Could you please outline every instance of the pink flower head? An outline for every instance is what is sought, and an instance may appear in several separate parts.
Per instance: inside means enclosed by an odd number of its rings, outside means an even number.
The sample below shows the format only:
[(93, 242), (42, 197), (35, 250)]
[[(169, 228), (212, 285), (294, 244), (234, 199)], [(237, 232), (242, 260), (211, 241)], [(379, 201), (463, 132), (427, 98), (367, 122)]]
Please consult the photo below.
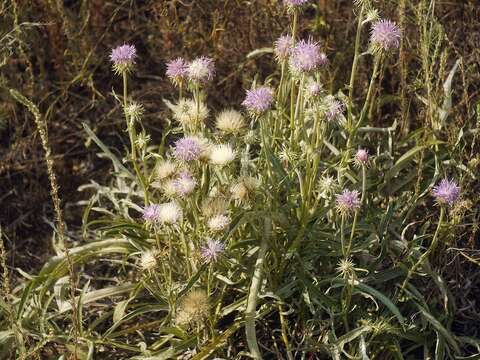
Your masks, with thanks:
[(150, 222), (154, 222), (158, 221), (160, 214), (160, 206), (156, 204), (149, 204), (151, 205), (146, 206), (143, 211), (143, 219), (146, 221)]
[(326, 116), (328, 121), (332, 121), (337, 120), (344, 110), (344, 104), (338, 100), (337, 100), (332, 96), (327, 98), (327, 105)]
[(176, 141), (174, 145), (173, 156), (178, 160), (186, 161), (190, 161), (197, 160), (201, 155), (202, 149), (201, 145), (197, 139), (193, 137), (186, 137)]
[(392, 48), (398, 48), (400, 43), (401, 31), (394, 21), (386, 20), (380, 20), (375, 22), (372, 26), (370, 39), (372, 44), (376, 47), (384, 50), (388, 50)]
[(132, 67), (135, 63), (135, 60), (137, 56), (136, 49), (134, 45), (125, 44), (115, 48), (111, 50), (110, 59), (113, 63), (113, 68), (116, 73), (121, 73), (126, 71), (130, 71)]
[(189, 79), (194, 82), (200, 83), (201, 82), (206, 82), (212, 80), (215, 74), (215, 68), (214, 59), (207, 57), (199, 57), (188, 64), (188, 68), (187, 70)]
[(309, 2), (311, 0), (284, 0), (284, 5), (290, 8), (294, 8), (299, 7)]
[(346, 215), (359, 209), (361, 205), (359, 197), (360, 193), (356, 190), (351, 191), (346, 189), (340, 194), (336, 194), (336, 205), (337, 209), (341, 214)]
[(445, 204), (452, 206), (456, 202), (460, 195), (460, 188), (454, 180), (442, 179), (440, 183), (433, 188), (432, 193), (438, 203), (442, 205)]
[(196, 181), (191, 174), (187, 171), (182, 171), (179, 175), (174, 181), (174, 186), (177, 193), (181, 196), (186, 196), (193, 192), (197, 183)]
[(355, 160), (354, 158), (355, 163), (359, 166), (363, 166), (367, 165), (369, 159), (369, 155), (368, 150), (364, 149), (360, 149), (356, 152), (355, 156)]
[(223, 243), (217, 240), (208, 239), (207, 244), (201, 247), (201, 255), (203, 259), (206, 263), (211, 263), (216, 262), (225, 250), (225, 247)]
[(273, 91), (270, 87), (260, 87), (256, 89), (247, 90), (245, 99), (241, 104), (246, 107), (249, 111), (255, 114), (260, 114), (265, 112), (270, 109), (272, 105), (274, 100)]
[(317, 82), (311, 82), (307, 87), (307, 92), (310, 97), (315, 97), (319, 95), (322, 91), (323, 88), (321, 84)]
[(282, 35), (275, 41), (274, 52), (276, 56), (276, 58), (280, 61), (286, 60), (288, 57), (292, 48), (293, 44), (293, 40), (291, 36), (289, 35)]
[(172, 60), (171, 61), (167, 63), (167, 67), (166, 74), (174, 84), (178, 84), (185, 80), (188, 74), (188, 65), (184, 59), (180, 57), (179, 58)]
[(290, 55), (289, 64), (291, 70), (295, 73), (307, 73), (311, 72), (328, 63), (328, 60), (325, 54), (321, 53), (318, 43), (312, 42), (312, 40), (304, 41), (306, 40), (301, 40), (291, 51)]

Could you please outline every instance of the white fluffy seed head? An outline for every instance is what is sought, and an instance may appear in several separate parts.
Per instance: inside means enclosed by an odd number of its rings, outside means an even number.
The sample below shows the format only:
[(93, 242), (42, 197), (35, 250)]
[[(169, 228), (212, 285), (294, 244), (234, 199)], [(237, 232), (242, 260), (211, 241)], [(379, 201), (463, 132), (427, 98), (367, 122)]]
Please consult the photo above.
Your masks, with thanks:
[(233, 199), (236, 200), (243, 201), (247, 199), (253, 195), (260, 185), (260, 181), (255, 178), (246, 176), (238, 180), (238, 182), (231, 186), (230, 191)]
[(198, 109), (195, 101), (191, 99), (180, 99), (179, 102), (171, 107), (173, 114), (174, 119), (184, 126), (193, 127), (197, 127), (201, 123), (207, 118), (209, 113), (208, 109), (204, 103), (200, 102)]
[(165, 196), (171, 198), (175, 196), (177, 192), (176, 182), (175, 179), (169, 179), (163, 183), (161, 187)]
[(174, 163), (170, 161), (166, 160), (160, 162), (157, 166), (156, 171), (156, 178), (159, 180), (163, 180), (168, 178), (175, 174), (175, 173), (177, 169), (177, 165)]
[(228, 144), (218, 144), (220, 145), (215, 145), (210, 149), (209, 158), (210, 162), (215, 165), (223, 166), (228, 164), (234, 160), (236, 155), (232, 147)]
[(229, 225), (231, 221), (231, 220), (228, 216), (224, 215), (217, 215), (209, 219), (208, 224), (209, 229), (213, 231), (222, 231), (226, 229)]
[(163, 224), (175, 224), (181, 220), (182, 218), (182, 210), (178, 204), (174, 202), (170, 202), (168, 203), (164, 203), (160, 205), (159, 214), (159, 222)]
[(241, 113), (233, 109), (226, 109), (221, 112), (217, 117), (216, 122), (216, 127), (221, 131), (228, 134), (236, 134), (240, 132), (246, 125), (244, 118)]
[(140, 265), (143, 270), (151, 270), (156, 267), (157, 263), (157, 253), (153, 251), (144, 251), (146, 252), (142, 252), (140, 260)]

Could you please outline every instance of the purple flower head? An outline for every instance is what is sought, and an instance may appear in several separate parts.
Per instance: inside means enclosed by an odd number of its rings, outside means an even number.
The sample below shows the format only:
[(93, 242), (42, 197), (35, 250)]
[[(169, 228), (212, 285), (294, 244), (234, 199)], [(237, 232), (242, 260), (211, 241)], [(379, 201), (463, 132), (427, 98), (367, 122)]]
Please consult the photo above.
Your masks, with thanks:
[(174, 186), (177, 193), (181, 196), (186, 196), (190, 194), (194, 190), (197, 183), (196, 181), (191, 174), (187, 171), (182, 171), (179, 175), (174, 181)]
[(328, 121), (332, 121), (337, 120), (344, 110), (344, 104), (332, 96), (331, 96), (327, 98), (327, 102), (326, 117)]
[(126, 71), (130, 71), (135, 61), (136, 56), (137, 58), (136, 49), (134, 45), (125, 44), (112, 49), (110, 56), (110, 59), (113, 63), (114, 71), (117, 73), (121, 73)]
[(217, 240), (208, 239), (207, 244), (201, 247), (201, 255), (203, 259), (206, 263), (211, 263), (216, 262), (223, 252), (225, 251), (225, 247), (223, 243)]
[(199, 57), (191, 62), (188, 66), (187, 70), (189, 79), (194, 82), (204, 82), (212, 80), (215, 74), (215, 68), (214, 59), (207, 57)]
[(174, 157), (178, 160), (187, 161), (192, 161), (197, 159), (201, 156), (202, 149), (201, 145), (197, 139), (193, 137), (186, 137), (175, 141), (173, 153)]
[(445, 204), (452, 206), (456, 202), (460, 195), (460, 188), (454, 180), (442, 179), (438, 185), (434, 186), (432, 193), (438, 203), (442, 205)]
[(313, 97), (319, 96), (323, 89), (323, 88), (321, 84), (317, 82), (312, 82), (307, 86), (307, 90), (308, 96)]
[(310, 40), (306, 41), (302, 40), (291, 50), (289, 62), (290, 68), (294, 73), (306, 73), (311, 72), (315, 70), (319, 67), (328, 63), (328, 60), (325, 54), (321, 53), (318, 43), (315, 43)]
[(160, 214), (160, 206), (156, 204), (152, 204), (147, 206), (146, 206), (143, 211), (143, 219), (146, 221), (150, 222), (154, 222), (158, 221)]
[(273, 91), (270, 87), (260, 87), (256, 89), (247, 90), (246, 97), (242, 103), (242, 105), (246, 107), (249, 111), (255, 114), (260, 114), (265, 112), (270, 109), (272, 105), (274, 100)]
[(276, 58), (280, 61), (286, 60), (288, 57), (292, 48), (293, 44), (293, 40), (291, 36), (289, 35), (282, 35), (275, 41), (274, 52), (276, 56)]
[(370, 40), (374, 47), (385, 50), (389, 50), (391, 48), (398, 48), (400, 43), (401, 31), (395, 22), (387, 20), (380, 20), (375, 22), (372, 26)]
[(367, 165), (369, 158), (368, 150), (364, 149), (360, 149), (356, 152), (354, 160), (356, 165), (360, 166), (364, 166)]
[(351, 191), (346, 189), (340, 194), (336, 194), (336, 205), (337, 209), (341, 214), (346, 215), (360, 208), (361, 205), (359, 197), (360, 193), (356, 190)]
[(284, 0), (284, 5), (290, 8), (294, 8), (299, 7), (309, 2), (309, 0)]
[(171, 61), (167, 63), (167, 67), (166, 74), (170, 79), (176, 85), (180, 83), (187, 77), (188, 73), (188, 65), (184, 59), (180, 57), (179, 58), (172, 60)]

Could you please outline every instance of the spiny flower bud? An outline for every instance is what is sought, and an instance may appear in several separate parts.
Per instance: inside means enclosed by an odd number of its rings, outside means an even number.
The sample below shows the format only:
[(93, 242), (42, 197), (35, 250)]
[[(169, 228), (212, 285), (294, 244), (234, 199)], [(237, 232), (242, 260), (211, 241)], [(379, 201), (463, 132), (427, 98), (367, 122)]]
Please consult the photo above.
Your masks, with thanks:
[(235, 110), (231, 109), (224, 110), (217, 116), (216, 127), (221, 131), (228, 134), (238, 134), (246, 125), (245, 121), (241, 113)]

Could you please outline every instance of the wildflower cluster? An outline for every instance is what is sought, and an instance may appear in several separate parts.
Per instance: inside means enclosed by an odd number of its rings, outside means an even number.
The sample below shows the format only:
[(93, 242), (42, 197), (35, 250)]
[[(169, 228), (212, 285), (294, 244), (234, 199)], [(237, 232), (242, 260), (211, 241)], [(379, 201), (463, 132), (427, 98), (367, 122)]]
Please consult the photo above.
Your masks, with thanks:
[[(254, 83), (245, 83), (245, 95), (224, 108), (215, 108), (207, 95), (216, 74), (214, 58), (205, 55), (189, 60), (177, 58), (167, 61), (164, 75), (175, 91), (164, 94), (165, 111), (160, 136), (149, 135), (142, 121), (147, 109), (128, 95), (128, 80), (138, 59), (135, 47), (126, 44), (112, 50), (110, 57), (114, 72), (122, 75), (124, 81), (122, 103), (130, 146), (122, 162), (111, 152), (104, 154), (114, 162), (116, 179), (107, 190), (95, 183), (89, 187), (96, 191), (84, 218), (97, 211), (98, 219), (86, 222), (84, 232), (99, 240), (73, 251), (79, 263), (91, 258), (103, 263), (108, 256), (114, 286), (78, 296), (94, 305), (105, 297), (116, 307), (83, 326), (85, 350), (103, 343), (110, 346), (123, 338), (122, 350), (147, 358), (232, 358), (241, 353), (260, 360), (263, 352), (275, 350), (275, 356), (292, 359), (319, 356), (338, 358), (341, 351), (349, 358), (397, 357), (399, 347), (437, 353), (455, 353), (455, 346), (445, 341), (451, 321), (430, 315), (444, 306), (428, 306), (421, 289), (412, 286), (417, 271), (435, 275), (435, 283), (443, 283), (434, 269), (434, 253), (448, 221), (461, 201), (461, 187), (450, 176), (433, 185), (432, 177), (457, 171), (437, 154), (443, 143), (431, 140), (419, 146), (420, 138), (407, 137), (399, 146), (393, 146), (397, 124), (381, 128), (390, 117), (375, 120), (383, 61), (399, 46), (402, 34), (395, 22), (381, 19), (371, 0), (357, 1), (358, 30), (349, 85), (334, 81), (328, 58), (337, 59), (331, 47), (312, 37), (299, 38), (297, 21), (308, 0), (281, 0), (292, 19), (291, 30), (274, 41), (271, 59), (279, 69), (264, 79), (256, 75)], [(60, 277), (51, 293), (39, 291), (27, 311), (33, 311), (43, 296), (66, 311)], [(355, 86), (361, 56), (372, 57), (374, 65), (365, 92)], [(62, 258), (58, 255), (43, 272), (44, 276), (62, 276)], [(257, 337), (259, 317), (282, 335)], [(371, 30), (368, 49), (361, 37), (367, 25)], [(414, 176), (418, 166), (418, 149), (424, 150), (420, 175)], [(323, 334), (318, 348), (311, 334)], [(376, 329), (388, 329), (380, 336), (371, 336)], [(244, 327), (245, 339), (235, 332)], [(419, 339), (420, 346), (412, 346), (412, 339)], [(95, 139), (104, 151), (108, 146)], [(61, 326), (55, 322), (52, 334)], [(287, 324), (296, 324), (293, 332)], [(433, 346), (428, 337), (436, 337)], [(48, 321), (56, 322), (55, 314)]]

